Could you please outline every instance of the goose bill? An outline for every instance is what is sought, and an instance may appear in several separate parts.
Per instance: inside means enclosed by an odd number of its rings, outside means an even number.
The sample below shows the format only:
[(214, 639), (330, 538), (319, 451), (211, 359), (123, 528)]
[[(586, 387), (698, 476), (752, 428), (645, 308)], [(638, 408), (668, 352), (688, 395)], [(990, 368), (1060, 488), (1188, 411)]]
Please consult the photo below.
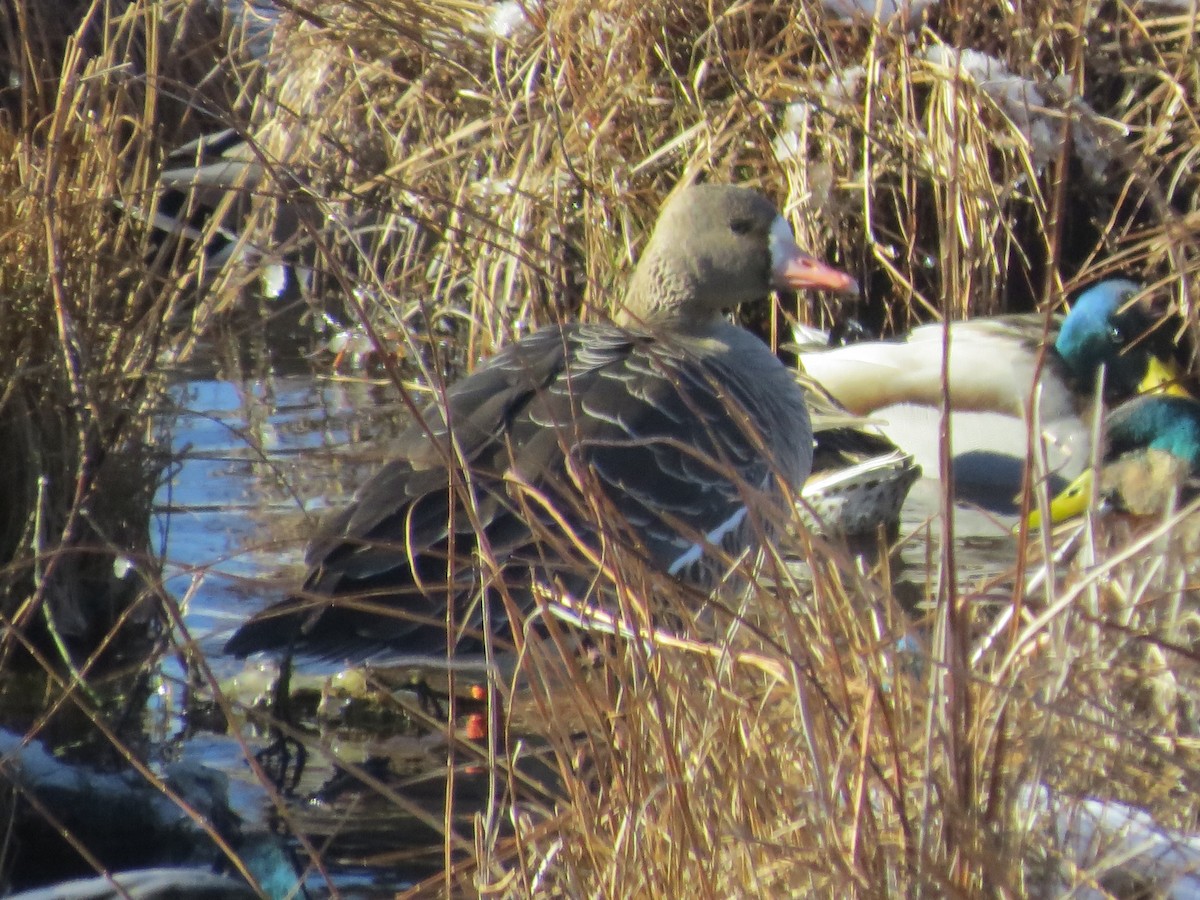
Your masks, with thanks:
[(772, 286), (777, 289), (796, 291), (811, 290), (828, 290), (841, 293), (858, 293), (858, 282), (850, 275), (834, 268), (800, 250), (795, 241), (793, 233), (785, 220), (779, 216), (772, 227), (769, 242), (772, 266)]

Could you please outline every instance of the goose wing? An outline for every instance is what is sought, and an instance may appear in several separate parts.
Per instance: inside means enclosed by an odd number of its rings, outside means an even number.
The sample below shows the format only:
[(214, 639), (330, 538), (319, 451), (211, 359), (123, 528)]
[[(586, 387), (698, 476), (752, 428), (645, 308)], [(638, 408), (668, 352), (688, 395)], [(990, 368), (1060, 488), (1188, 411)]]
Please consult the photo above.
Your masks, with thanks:
[[(598, 551), (600, 525), (667, 573), (703, 583), (710, 574), (714, 546), (736, 551), (746, 543), (747, 509), (771, 489), (776, 468), (757, 425), (745, 411), (754, 402), (743, 387), (674, 344), (605, 325), (545, 329), (508, 348), (448, 390), (444, 408), (435, 404), (399, 439), (396, 457), (364, 484), (349, 507), (330, 520), (310, 548), (305, 589), (274, 612), (294, 619), (298, 647), (328, 656), (384, 645), (397, 652), (443, 646), (447, 607), (454, 603), (463, 641), (477, 643), (483, 629), (478, 551), (495, 560), (515, 588), (529, 581), (529, 567), (583, 591), (590, 579), (585, 557)], [(506, 622), (503, 603), (489, 604), (493, 629)], [(513, 594), (527, 609), (532, 599), (519, 591)], [(380, 616), (381, 607), (404, 615)]]

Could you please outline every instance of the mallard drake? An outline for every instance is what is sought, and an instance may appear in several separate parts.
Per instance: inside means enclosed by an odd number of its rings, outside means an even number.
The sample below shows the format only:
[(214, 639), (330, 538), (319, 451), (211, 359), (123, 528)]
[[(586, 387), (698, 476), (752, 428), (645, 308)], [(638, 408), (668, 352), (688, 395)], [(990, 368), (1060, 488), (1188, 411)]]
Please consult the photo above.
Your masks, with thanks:
[[(264, 192), (269, 175), (261, 156), (243, 134), (233, 128), (198, 138), (175, 149), (168, 156), (159, 179), (161, 190), (151, 223), (157, 230), (193, 241), (204, 241), (207, 253), (206, 266), (218, 269), (237, 253), (258, 253), (238, 231), (228, 226), (227, 221), (240, 221), (248, 215), (251, 198)], [(288, 228), (294, 230), (295, 224), (290, 222)]]
[[(813, 439), (804, 395), (790, 370), (755, 336), (725, 319), (724, 308), (765, 299), (773, 288), (854, 290), (855, 280), (799, 251), (789, 226), (764, 196), (746, 188), (704, 184), (682, 190), (665, 207), (635, 271), (615, 324), (576, 324), (546, 327), (503, 350), (453, 386), (398, 440), (398, 456), (367, 482), (309, 546), (303, 591), (251, 619), (232, 636), (226, 650), (238, 656), (261, 650), (294, 650), (328, 658), (363, 660), (379, 655), (445, 661), (448, 643), (456, 656), (482, 650), (485, 621), (503, 641), (510, 599), (522, 615), (533, 609), (536, 584), (553, 584), (577, 599), (590, 599), (601, 576), (596, 560), (612, 542), (622, 543), (660, 572), (706, 591), (729, 569), (728, 560), (771, 532), (769, 523), (783, 498), (797, 494), (812, 469)], [(501, 577), (508, 590), (489, 590)]]
[[(1095, 468), (1088, 468), (1070, 485), (1051, 501), (1049, 509), (1051, 522), (1061, 522), (1084, 512), (1093, 493), (1109, 508), (1136, 516), (1160, 515), (1173, 505), (1180, 505), (1194, 497), (1196, 485), (1194, 481), (1200, 474), (1200, 402), (1188, 397), (1153, 394), (1132, 399), (1113, 410), (1104, 421), (1104, 451), (1101, 457), (1098, 482)], [(1035, 510), (1030, 516), (1030, 525), (1035, 528), (1041, 525), (1041, 515)]]
[(985, 318), (917, 327), (903, 339), (862, 342), (835, 348), (818, 348), (808, 339), (798, 355), (805, 371), (851, 412), (872, 416), (891, 440), (914, 456), (927, 472), (939, 471), (938, 439), (942, 386), (942, 344), (948, 332), (950, 343), (948, 378), (955, 479), (961, 495), (990, 506), (1012, 508), (1012, 498), (1020, 488), (1027, 451), (1029, 428), (1026, 412), (1037, 380), (1038, 416), (1050, 471), (1067, 482), (1082, 470), (1089, 456), (1088, 410), (1101, 366), (1105, 371), (1105, 398), (1111, 402), (1153, 389), (1177, 391), (1178, 373), (1155, 325), (1158, 319), (1145, 301), (1135, 300), (1142, 287), (1129, 280), (1111, 279), (1092, 286), (1080, 296), (1050, 336), (1054, 343), (1043, 355), (1044, 318), (1036, 314)]

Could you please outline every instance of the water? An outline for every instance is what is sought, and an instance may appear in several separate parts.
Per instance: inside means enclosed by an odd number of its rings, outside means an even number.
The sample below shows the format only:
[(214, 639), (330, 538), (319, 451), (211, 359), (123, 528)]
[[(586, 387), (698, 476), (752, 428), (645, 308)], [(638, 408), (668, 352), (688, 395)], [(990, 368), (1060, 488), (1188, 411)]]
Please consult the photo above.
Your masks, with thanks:
[(186, 623), (206, 653), (223, 671), (233, 664), (221, 660), (219, 651), (233, 629), (251, 613), (284, 595), (299, 580), (305, 541), (325, 508), (344, 503), (373, 462), (362, 448), (395, 414), (365, 381), (317, 380), (311, 374), (296, 372), (243, 381), (186, 376), (170, 390), (178, 412), (163, 424), (177, 462), (158, 492), (152, 529), (166, 563), (165, 580), (173, 596), (186, 599)]
[[(361, 379), (316, 378), (303, 362), (294, 362), (282, 371), (260, 364), (258, 373), (219, 377), (214, 366), (197, 366), (179, 372), (169, 392), (170, 406), (160, 417), (162, 434), (177, 461), (165, 475), (157, 494), (151, 533), (165, 562), (163, 581), (182, 607), (184, 626), (216, 678), (242, 702), (253, 699), (246, 691), (268, 692), (271, 673), (257, 674), (257, 665), (223, 655), (222, 648), (234, 628), (252, 614), (284, 596), (302, 578), (304, 545), (324, 509), (346, 502), (356, 485), (379, 464), (378, 440), (386, 437), (399, 417), (393, 391)], [(224, 715), (210, 705), (208, 690), (191, 684), (177, 657), (167, 656), (161, 666), (160, 684), (148, 716), (157, 740), (172, 747), (173, 755), (230, 774), (230, 805), (243, 822), (243, 833), (264, 836), (270, 827), (272, 803), (249, 768), (241, 745), (225, 729)], [(304, 831), (331, 838), (328, 859), (344, 859), (333, 879), (344, 896), (388, 896), (411, 881), (412, 865), (368, 873), (346, 861), (362, 850), (394, 845), (394, 810), (357, 811), (354, 830), (336, 827), (338, 802), (298, 806)], [(314, 758), (298, 794), (316, 794), (334, 775), (329, 762)], [(375, 735), (344, 735), (339, 751), (348, 760), (367, 760)], [(315, 878), (311, 887), (321, 896), (323, 879)], [(250, 734), (251, 745), (261, 745), (266, 737)]]

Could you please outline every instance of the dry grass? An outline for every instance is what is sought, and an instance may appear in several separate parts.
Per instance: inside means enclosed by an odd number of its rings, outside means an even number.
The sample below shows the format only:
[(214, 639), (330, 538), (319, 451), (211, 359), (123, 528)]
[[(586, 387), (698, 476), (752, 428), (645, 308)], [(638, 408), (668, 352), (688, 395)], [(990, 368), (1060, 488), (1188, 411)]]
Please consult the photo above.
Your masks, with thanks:
[[(302, 230), (317, 244), (326, 284), (343, 296), (349, 284), (362, 284), (372, 321), (405, 327), (416, 343), (449, 330), (467, 361), (485, 354), (512, 334), (564, 315), (607, 315), (643, 230), (667, 190), (681, 179), (696, 177), (757, 183), (786, 205), (802, 243), (863, 275), (869, 300), (861, 315), (887, 328), (938, 315), (961, 317), (1057, 304), (1070, 289), (1118, 268), (1169, 287), (1189, 317), (1194, 303), (1197, 123), (1187, 102), (1200, 80), (1186, 15), (1061, 1), (1016, 14), (1005, 4), (939, 3), (916, 35), (836, 20), (811, 3), (788, 10), (764, 4), (624, 3), (526, 5), (527, 23), (502, 40), (486, 31), (489, 10), (472, 4), (322, 3), (319, 18), (291, 16), (277, 33), (261, 93), (245, 130), (290, 179), (300, 170), (318, 195)], [(802, 319), (824, 319), (822, 311), (799, 310)]]
[[(248, 136), (265, 174), (244, 229), (248, 240), (315, 265), (314, 298), (374, 332), (399, 334), (410, 363), (435, 382), (523, 332), (560, 317), (607, 315), (654, 211), (674, 183), (694, 176), (758, 184), (787, 207), (801, 243), (862, 276), (866, 318), (891, 329), (934, 316), (962, 317), (1058, 304), (1066, 290), (1119, 268), (1170, 290), (1194, 334), (1198, 323), (1197, 162), (1200, 67), (1194, 19), (1155, 7), (1063, 0), (1033, 5), (943, 0), (915, 32), (835, 19), (816, 4), (566, 1), (525, 6), (528, 23), (501, 40), (485, 30), (489, 9), (471, 2), (295, 2), (279, 26), (261, 73), (229, 63), (232, 87), (215, 106)], [(600, 673), (572, 670), (569, 692), (536, 674), (525, 702), (538, 711), (562, 789), (443, 828), (448, 866), (426, 892), (585, 896), (955, 896), (1036, 894), (1053, 878), (1099, 879), (1060, 865), (1046, 818), (1030, 817), (1021, 792), (1030, 785), (1133, 802), (1167, 825), (1190, 829), (1197, 820), (1194, 617), (1184, 554), (1133, 552), (1091, 537), (1041, 577), (1037, 542), (1013, 546), (1014, 568), (986, 584), (958, 584), (953, 547), (935, 548), (925, 580), (929, 602), (915, 617), (898, 606), (887, 571), (863, 573), (839, 548), (795, 538), (812, 577), (751, 589), (741, 626), (691, 642), (614, 641)], [(148, 233), (136, 220), (110, 218), (109, 198), (151, 198), (160, 144), (176, 132), (159, 111), (160, 83), (110, 65), (127, 55), (119, 43), (74, 64), (0, 133), (0, 233), (6, 234), (0, 288), (10, 332), (4, 381), (28, 409), (44, 409), (25, 376), (50, 372), (65, 455), (54, 463), (74, 489), (40, 533), (74, 539), (113, 449), (140, 445), (147, 376), (166, 339), (153, 323), (175, 319), (200, 280), (201, 258), (186, 251), (147, 270)], [(255, 273), (240, 269), (207, 282), (192, 321), (203, 327)], [(32, 539), (27, 516), (18, 523), (19, 566), (56, 556)], [(520, 744), (483, 750), (502, 784)], [(839, 311), (799, 306), (798, 317), (823, 323)], [(142, 60), (164, 57), (147, 30)], [(102, 546), (140, 546), (99, 530)], [(946, 48), (972, 49), (995, 58), (988, 64)], [(277, 241), (281, 218), (295, 220), (287, 241)], [(128, 21), (151, 12), (135, 2)]]
[[(1119, 268), (1168, 288), (1195, 327), (1197, 124), (1185, 98), (1200, 88), (1192, 29), (1184, 16), (1063, 1), (1015, 11), (1007, 4), (940, 3), (916, 35), (831, 19), (813, 4), (559, 3), (526, 7), (531, 25), (504, 41), (456, 27), (414, 34), (386, 23), (435, 13), (425, 6), (343, 3), (337, 25), (298, 23), (275, 42), (282, 59), (321, 58), (323, 79), (302, 110), (307, 141), (357, 122), (371, 126), (346, 155), (335, 137), (314, 149), (317, 171), (343, 189), (323, 209), (330, 284), (365, 284), (353, 316), (403, 335), (411, 362), (432, 361), (431, 378), (553, 318), (606, 315), (653, 212), (670, 186), (691, 176), (756, 183), (786, 204), (802, 243), (860, 274), (867, 288), (866, 318), (895, 329), (934, 316), (962, 317), (1058, 304), (1067, 290)], [(1195, 730), (1186, 698), (1195, 665), (1166, 610), (1188, 606), (1180, 558), (1146, 574), (1139, 559), (1120, 561), (1117, 573), (1070, 563), (1030, 593), (1025, 561), (990, 586), (957, 586), (949, 547), (926, 574), (931, 605), (917, 625), (895, 604), (885, 577), (856, 575), (849, 560), (824, 546), (804, 549), (814, 580), (758, 592), (749, 605), (773, 639), (765, 643), (750, 630), (705, 646), (618, 647), (600, 677), (578, 674), (570, 691), (532, 689), (565, 783), (559, 800), (528, 803), (446, 831), (448, 859), (471, 847), (471, 860), (430, 881), (429, 892), (630, 896), (1028, 895), (1075, 874), (1056, 857), (1048, 817), (1029, 817), (1021, 790), (1044, 782), (1068, 796), (1096, 795), (1136, 802), (1174, 826), (1194, 822)], [(302, 66), (278, 65), (263, 95), (284, 94)], [(370, 230), (338, 232), (350, 199)], [(355, 56), (318, 53), (350, 36)], [(801, 319), (822, 321), (839, 311), (799, 308)], [(946, 49), (969, 48), (995, 57), (990, 63)]]
[[(723, 597), (737, 609), (679, 634), (644, 631), (644, 606), (688, 603), (645, 575), (610, 558), (624, 622), (642, 622), (641, 638), (601, 642), (594, 665), (529, 651), (513, 683), (498, 682), (499, 724), (482, 746), (450, 731), (451, 783), (477, 783), (480, 770), (491, 773), (498, 796), (519, 801), (491, 804), (444, 786), (457, 804), (441, 824), (448, 868), (414, 890), (413, 896), (664, 896), (696, 891), (705, 896), (1044, 896), (1070, 885), (1115, 884), (1113, 872), (1128, 868), (1120, 855), (1106, 856), (1101, 838), (1088, 872), (1056, 835), (1063, 824), (1028, 794), (1043, 785), (1070, 808), (1071, 798), (1095, 797), (1149, 810), (1161, 827), (1194, 831), (1198, 775), (1196, 614), (1189, 604), (1187, 566), (1159, 534), (1132, 535), (1071, 535), (1052, 573), (1025, 559), (1030, 574), (1022, 584), (1011, 569), (978, 584), (954, 586), (943, 561), (908, 576), (929, 585), (930, 601), (916, 612), (899, 608), (886, 567), (863, 574), (842, 549), (802, 535), (786, 542), (783, 550), (808, 560), (801, 578), (792, 564), (769, 558), (750, 589)], [(360, 774), (370, 792), (437, 829), (439, 804), (430, 813), (416, 785), (388, 787)], [(316, 757), (356, 769), (326, 738), (309, 744)], [(286, 817), (302, 833), (313, 829), (300, 808)]]
[[(0, 532), (4, 619), (85, 656), (112, 639), (112, 629), (127, 617), (143, 624), (156, 618), (153, 604), (135, 602), (156, 579), (156, 568), (148, 559), (148, 518), (156, 464), (149, 443), (149, 412), (159, 354), (170, 346), (164, 327), (196, 286), (185, 261), (156, 256), (145, 225), (118, 214), (114, 201), (130, 204), (152, 193), (162, 139), (178, 140), (199, 128), (196, 111), (220, 90), (210, 77), (210, 94), (192, 86), (209, 73), (224, 38), (219, 22), (196, 10), (181, 18), (181, 7), (135, 3), (121, 9), (83, 3), (29, 3), (5, 2), (0, 26), (6, 86), (0, 94), (0, 312), (4, 325), (0, 346), (0, 430), (5, 438), (4, 519)], [(132, 563), (129, 572), (113, 571), (121, 557)], [(6, 654), (16, 647), (14, 631), (4, 641)]]

